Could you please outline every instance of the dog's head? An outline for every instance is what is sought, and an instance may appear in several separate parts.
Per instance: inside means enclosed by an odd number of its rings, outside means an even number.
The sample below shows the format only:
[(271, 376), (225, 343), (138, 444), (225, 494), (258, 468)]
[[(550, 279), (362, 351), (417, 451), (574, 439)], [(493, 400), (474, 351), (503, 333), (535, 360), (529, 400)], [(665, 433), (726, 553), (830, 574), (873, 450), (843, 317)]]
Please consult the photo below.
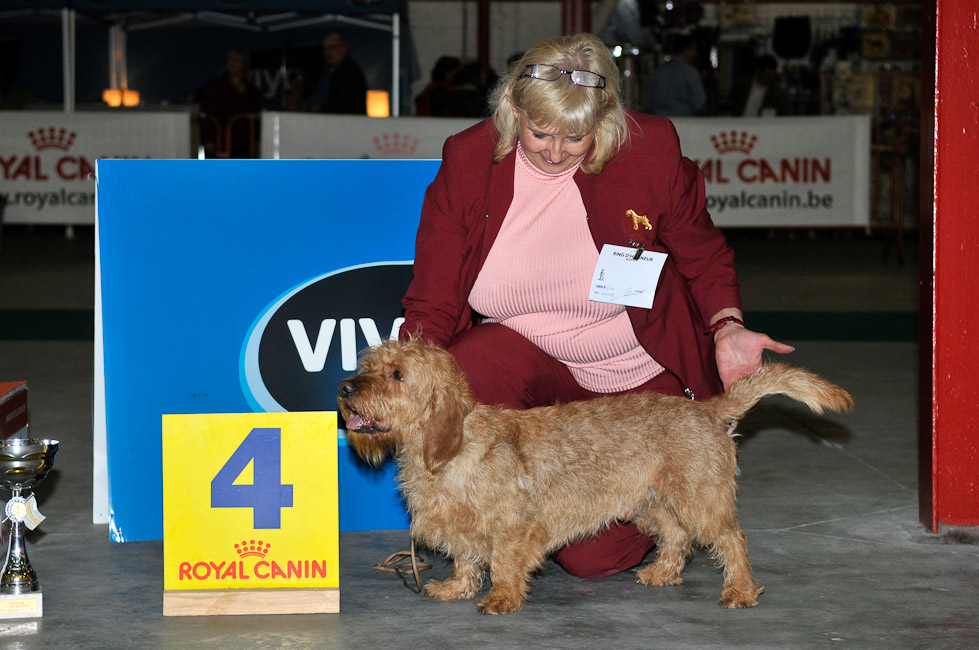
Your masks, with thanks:
[(442, 349), (416, 340), (404, 341), (388, 341), (368, 349), (361, 358), (359, 373), (343, 380), (338, 387), (338, 405), (347, 425), (348, 441), (361, 458), (374, 465), (380, 464), (394, 447), (412, 447), (420, 451), (426, 468), (434, 473), (461, 451), (464, 419), (476, 404), (467, 381), (451, 354)]

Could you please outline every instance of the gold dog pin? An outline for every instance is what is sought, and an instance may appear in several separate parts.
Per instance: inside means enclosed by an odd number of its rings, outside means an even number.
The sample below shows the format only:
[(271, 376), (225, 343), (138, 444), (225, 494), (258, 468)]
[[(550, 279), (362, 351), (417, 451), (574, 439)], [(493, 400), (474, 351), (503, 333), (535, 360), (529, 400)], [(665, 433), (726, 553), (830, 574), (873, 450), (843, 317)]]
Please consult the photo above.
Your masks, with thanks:
[(634, 210), (630, 209), (625, 213), (632, 221), (635, 230), (639, 230), (639, 225), (642, 224), (645, 230), (652, 230), (652, 227), (646, 215), (638, 215)]

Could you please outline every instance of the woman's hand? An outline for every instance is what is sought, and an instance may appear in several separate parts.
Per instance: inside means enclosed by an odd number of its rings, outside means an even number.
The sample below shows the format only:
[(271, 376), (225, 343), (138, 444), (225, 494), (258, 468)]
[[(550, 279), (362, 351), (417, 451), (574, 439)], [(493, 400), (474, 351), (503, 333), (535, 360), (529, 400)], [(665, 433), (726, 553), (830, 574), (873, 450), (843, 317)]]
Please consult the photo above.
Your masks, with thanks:
[(714, 338), (715, 348), (715, 358), (721, 380), (725, 390), (737, 380), (754, 372), (760, 368), (762, 363), (762, 352), (766, 349), (783, 354), (794, 351), (793, 347), (773, 340), (765, 334), (752, 331), (736, 323), (731, 323), (717, 331)]

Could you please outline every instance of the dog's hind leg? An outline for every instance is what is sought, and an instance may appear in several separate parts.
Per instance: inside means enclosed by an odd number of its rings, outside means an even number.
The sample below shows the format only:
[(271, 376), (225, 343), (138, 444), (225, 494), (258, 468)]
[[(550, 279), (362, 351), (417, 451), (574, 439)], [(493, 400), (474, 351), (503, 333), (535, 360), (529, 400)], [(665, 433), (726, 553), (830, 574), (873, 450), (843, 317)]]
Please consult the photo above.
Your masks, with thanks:
[(683, 582), (682, 573), (691, 555), (692, 542), (689, 534), (680, 524), (675, 515), (670, 509), (659, 503), (652, 503), (649, 508), (638, 515), (633, 521), (644, 534), (657, 537), (658, 554), (656, 560), (637, 571), (637, 582), (650, 586), (678, 585)]
[(482, 585), (484, 574), (484, 566), (479, 560), (457, 556), (454, 560), (452, 575), (444, 581), (434, 580), (429, 581), (425, 587), (425, 594), (430, 597), (443, 600), (466, 599), (474, 598)]
[(762, 593), (763, 587), (755, 582), (748, 554), (745, 534), (732, 516), (730, 521), (726, 521), (713, 541), (713, 546), (724, 572), (724, 585), (719, 604), (727, 608), (743, 608), (757, 605), (757, 596)]
[(719, 478), (715, 481), (704, 481), (697, 490), (688, 495), (678, 512), (682, 525), (691, 532), (695, 542), (709, 547), (718, 565), (723, 569), (724, 584), (719, 604), (727, 608), (743, 608), (757, 605), (757, 597), (764, 589), (754, 581), (747, 548), (746, 537), (737, 520), (736, 487), (733, 480), (724, 480)]
[(492, 587), (490, 592), (476, 603), (479, 612), (485, 614), (502, 614), (511, 613), (522, 609), (529, 593), (529, 583), (532, 573), (541, 566), (545, 558), (543, 548), (535, 532), (531, 530), (518, 535), (516, 539), (495, 539), (490, 568)]

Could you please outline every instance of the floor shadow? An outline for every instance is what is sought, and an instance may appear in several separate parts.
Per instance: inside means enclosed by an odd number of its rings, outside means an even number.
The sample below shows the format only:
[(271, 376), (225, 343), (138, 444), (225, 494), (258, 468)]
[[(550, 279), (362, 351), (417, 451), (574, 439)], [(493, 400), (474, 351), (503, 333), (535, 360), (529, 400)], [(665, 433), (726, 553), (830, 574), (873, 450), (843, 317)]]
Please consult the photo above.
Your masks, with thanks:
[(787, 397), (775, 396), (765, 398), (742, 419), (737, 428), (737, 432), (740, 436), (741, 445), (747, 444), (764, 430), (781, 429), (800, 435), (817, 444), (823, 444), (827, 441), (838, 444), (844, 443), (852, 438), (852, 432), (843, 425), (824, 416), (812, 413), (807, 407)]

